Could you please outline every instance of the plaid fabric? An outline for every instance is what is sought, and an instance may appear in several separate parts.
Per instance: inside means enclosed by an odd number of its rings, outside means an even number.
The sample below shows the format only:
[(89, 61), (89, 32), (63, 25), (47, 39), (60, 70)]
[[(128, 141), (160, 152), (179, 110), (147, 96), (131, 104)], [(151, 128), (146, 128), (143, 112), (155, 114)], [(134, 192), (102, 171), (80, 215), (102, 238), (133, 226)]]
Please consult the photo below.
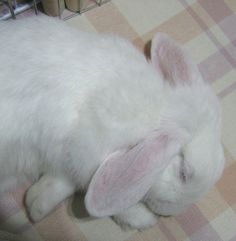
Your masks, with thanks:
[(223, 143), (225, 148), (226, 166), (223, 177), (208, 194), (184, 213), (176, 217), (160, 218), (158, 224), (153, 228), (143, 231), (132, 230), (124, 231), (110, 219), (91, 219), (85, 212), (82, 199), (77, 196), (74, 201), (68, 200), (60, 205), (56, 211), (37, 224), (31, 224), (27, 218), (22, 204), (23, 188), (0, 198), (0, 224), (2, 228), (21, 233), (29, 237), (34, 241), (236, 241), (236, 150), (235, 146), (236, 136), (236, 68), (236, 0), (230, 0), (114, 0), (103, 6), (71, 19), (67, 23), (81, 30), (104, 32), (114, 32), (129, 39), (144, 52), (145, 45), (157, 31), (166, 32), (189, 50), (197, 63), (201, 72), (206, 79), (210, 80), (215, 91), (221, 100), (223, 108)]

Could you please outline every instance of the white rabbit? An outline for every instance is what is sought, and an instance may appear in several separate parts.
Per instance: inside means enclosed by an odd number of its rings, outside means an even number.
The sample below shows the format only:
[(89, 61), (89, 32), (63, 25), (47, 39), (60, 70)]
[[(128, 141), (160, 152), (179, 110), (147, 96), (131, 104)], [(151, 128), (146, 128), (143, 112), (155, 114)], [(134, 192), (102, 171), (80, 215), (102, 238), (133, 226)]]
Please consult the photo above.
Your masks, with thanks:
[(26, 204), (30, 217), (37, 222), (54, 209), (56, 205), (77, 190), (86, 190), (85, 205), (90, 214), (97, 217), (112, 216), (120, 223), (137, 228), (149, 227), (156, 223), (156, 214), (169, 215), (178, 213), (197, 199), (212, 187), (222, 173), (224, 162), (224, 157), (220, 139), (221, 113), (218, 101), (208, 84), (204, 82), (196, 67), (184, 51), (165, 34), (157, 33), (152, 42), (151, 63), (127, 41), (114, 35), (97, 34), (80, 32), (67, 26), (58, 20), (42, 16), (22, 20), (0, 23), (0, 69), (0, 190), (3, 192), (28, 179), (35, 181), (26, 194)]

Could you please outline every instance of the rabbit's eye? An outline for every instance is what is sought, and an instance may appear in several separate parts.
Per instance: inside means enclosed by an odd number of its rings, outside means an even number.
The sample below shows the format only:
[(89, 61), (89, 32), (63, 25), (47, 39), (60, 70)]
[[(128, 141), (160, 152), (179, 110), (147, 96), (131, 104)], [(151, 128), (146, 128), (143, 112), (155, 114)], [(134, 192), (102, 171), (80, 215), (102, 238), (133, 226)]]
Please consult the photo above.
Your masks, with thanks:
[(187, 177), (186, 172), (184, 165), (181, 165), (180, 168), (180, 172), (179, 173), (181, 182), (184, 183), (188, 182), (187, 181)]
[(193, 175), (193, 171), (189, 164), (182, 158), (181, 163), (180, 161), (179, 177), (182, 183), (185, 184), (191, 179), (192, 179)]

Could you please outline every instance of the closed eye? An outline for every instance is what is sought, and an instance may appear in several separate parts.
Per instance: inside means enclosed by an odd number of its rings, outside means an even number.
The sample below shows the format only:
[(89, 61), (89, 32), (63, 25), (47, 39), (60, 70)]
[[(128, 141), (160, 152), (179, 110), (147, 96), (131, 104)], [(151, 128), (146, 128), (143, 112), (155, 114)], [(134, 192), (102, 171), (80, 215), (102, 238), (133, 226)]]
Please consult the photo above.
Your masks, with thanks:
[(179, 177), (182, 183), (185, 184), (190, 180), (193, 178), (193, 171), (189, 164), (188, 164), (186, 160), (184, 160), (184, 156), (182, 155), (181, 155), (182, 156), (180, 164), (179, 175)]
[(182, 159), (179, 172), (179, 174), (181, 182), (185, 184), (187, 182), (187, 178), (186, 171), (184, 164), (184, 162)]

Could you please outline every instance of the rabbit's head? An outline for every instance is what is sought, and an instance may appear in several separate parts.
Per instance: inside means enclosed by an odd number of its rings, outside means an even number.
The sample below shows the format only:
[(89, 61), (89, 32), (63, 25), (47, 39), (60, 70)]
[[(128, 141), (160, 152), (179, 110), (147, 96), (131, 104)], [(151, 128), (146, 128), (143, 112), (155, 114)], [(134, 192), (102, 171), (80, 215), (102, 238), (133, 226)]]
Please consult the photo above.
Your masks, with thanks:
[(145, 197), (145, 203), (154, 213), (166, 216), (179, 214), (191, 204), (192, 204), (211, 188), (218, 179), (222, 173), (224, 163), (224, 159), (222, 147), (219, 141), (219, 137), (215, 135), (214, 130), (205, 129), (200, 133), (195, 136), (181, 148), (178, 154), (172, 157), (170, 163), (163, 172), (158, 177), (155, 182), (149, 190)]
[(172, 121), (183, 131), (189, 135), (186, 139), (184, 144), (180, 149), (177, 155), (174, 155), (168, 166), (157, 179), (150, 189), (145, 198), (145, 202), (151, 210), (158, 214), (165, 215), (173, 215), (181, 212), (200, 197), (211, 188), (221, 175), (224, 164), (224, 158), (223, 149), (221, 143), (221, 111), (220, 106), (216, 97), (207, 83), (202, 78), (196, 66), (186, 52), (172, 40), (165, 35), (161, 34), (157, 34), (153, 41), (152, 50), (152, 62), (159, 72), (167, 81), (169, 88), (167, 86), (167, 101), (163, 111), (163, 122)]
[(165, 98), (160, 116), (160, 122), (155, 130), (153, 130), (134, 145), (111, 153), (97, 170), (91, 181), (85, 199), (86, 207), (90, 214), (97, 217), (114, 215), (142, 200), (154, 213), (165, 215), (173, 215), (178, 213), (195, 201), (211, 188), (221, 175), (224, 163), (224, 157), (221, 142), (221, 110), (217, 99), (208, 84), (204, 82), (197, 68), (185, 51), (172, 40), (164, 34), (158, 33), (152, 41), (151, 56), (151, 63), (165, 82), (163, 91)]

